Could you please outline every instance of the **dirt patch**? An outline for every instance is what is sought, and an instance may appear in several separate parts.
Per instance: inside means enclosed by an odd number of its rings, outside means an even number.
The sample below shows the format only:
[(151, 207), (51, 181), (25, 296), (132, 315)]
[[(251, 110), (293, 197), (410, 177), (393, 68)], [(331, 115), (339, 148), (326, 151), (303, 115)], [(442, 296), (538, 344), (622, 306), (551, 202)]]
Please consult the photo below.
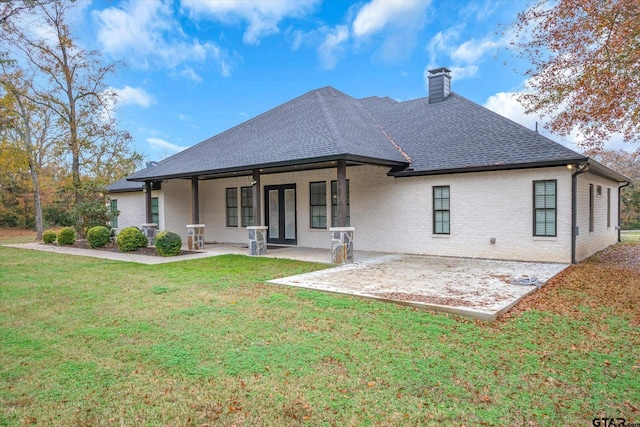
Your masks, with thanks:
[(27, 239), (29, 238), (35, 241), (36, 236), (36, 232), (32, 230), (23, 229), (5, 228), (0, 228), (0, 241), (12, 240), (18, 238), (23, 238)]
[[(69, 246), (80, 249), (84, 249), (94, 251), (100, 251), (109, 252), (122, 253), (117, 247), (116, 243), (108, 243), (107, 246), (100, 248), (91, 248), (88, 243), (86, 239), (77, 239), (73, 245)], [(130, 252), (125, 252), (128, 254), (140, 255), (155, 256), (160, 256), (154, 247), (147, 247), (143, 248), (139, 248), (138, 250)], [(193, 251), (181, 250), (180, 255), (187, 255), (200, 253)]]
[(631, 318), (634, 324), (640, 325), (640, 274), (640, 242), (622, 243), (606, 249), (577, 265), (571, 266), (550, 281), (539, 291), (527, 296), (510, 312), (505, 315), (504, 319), (531, 310), (544, 311), (581, 318), (586, 315), (584, 307), (594, 310), (607, 309), (614, 313)]

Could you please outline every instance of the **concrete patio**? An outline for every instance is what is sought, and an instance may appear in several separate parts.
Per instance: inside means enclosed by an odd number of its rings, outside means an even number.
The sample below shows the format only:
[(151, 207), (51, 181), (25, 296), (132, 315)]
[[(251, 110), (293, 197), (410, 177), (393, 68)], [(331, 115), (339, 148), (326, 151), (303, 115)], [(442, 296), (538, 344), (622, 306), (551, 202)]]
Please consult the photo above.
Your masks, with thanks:
[[(353, 263), (304, 274), (268, 281), (273, 284), (298, 287), (375, 299), (413, 306), (429, 310), (457, 314), (491, 322), (515, 305), (523, 297), (536, 290), (537, 286), (512, 284), (512, 279), (535, 277), (541, 285), (566, 268), (567, 264), (541, 263), (411, 255), (355, 251)], [(135, 262), (150, 265), (231, 254), (247, 255), (247, 245), (237, 244), (207, 244), (205, 251), (194, 254), (171, 257), (162, 257), (82, 249), (37, 243), (26, 243), (6, 246), (129, 262)], [(291, 259), (312, 262), (329, 263), (331, 252), (327, 249), (318, 249), (294, 247), (277, 247), (269, 250), (264, 257)]]

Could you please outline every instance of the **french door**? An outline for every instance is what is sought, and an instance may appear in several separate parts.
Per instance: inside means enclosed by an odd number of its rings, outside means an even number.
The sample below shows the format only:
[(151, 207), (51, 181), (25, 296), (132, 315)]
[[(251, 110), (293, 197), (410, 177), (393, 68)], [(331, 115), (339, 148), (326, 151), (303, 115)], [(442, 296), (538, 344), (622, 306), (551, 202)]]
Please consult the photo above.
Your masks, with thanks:
[(297, 245), (296, 222), (296, 184), (286, 184), (284, 185), (264, 186), (265, 196), (265, 211), (266, 225), (268, 226), (267, 239), (268, 243)]

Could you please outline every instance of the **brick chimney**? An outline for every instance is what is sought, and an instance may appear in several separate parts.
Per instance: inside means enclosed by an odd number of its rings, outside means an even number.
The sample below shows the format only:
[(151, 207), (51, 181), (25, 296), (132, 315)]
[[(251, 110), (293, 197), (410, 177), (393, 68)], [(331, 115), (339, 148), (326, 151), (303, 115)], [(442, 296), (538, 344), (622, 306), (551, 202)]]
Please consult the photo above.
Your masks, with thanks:
[(430, 104), (441, 102), (445, 100), (450, 93), (451, 81), (451, 72), (448, 68), (441, 68), (428, 70), (428, 78), (429, 94), (428, 99)]

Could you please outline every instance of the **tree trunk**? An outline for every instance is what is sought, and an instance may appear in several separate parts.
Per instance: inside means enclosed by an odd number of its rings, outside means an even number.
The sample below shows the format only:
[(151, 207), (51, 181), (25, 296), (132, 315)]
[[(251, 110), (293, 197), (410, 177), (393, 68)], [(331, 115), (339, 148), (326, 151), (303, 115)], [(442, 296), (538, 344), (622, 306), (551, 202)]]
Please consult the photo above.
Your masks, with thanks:
[(41, 199), (41, 194), (38, 173), (35, 165), (30, 156), (29, 163), (30, 171), (33, 185), (34, 193), (35, 217), (35, 221), (36, 229), (37, 233), (36, 240), (42, 240), (43, 232), (43, 219)]

